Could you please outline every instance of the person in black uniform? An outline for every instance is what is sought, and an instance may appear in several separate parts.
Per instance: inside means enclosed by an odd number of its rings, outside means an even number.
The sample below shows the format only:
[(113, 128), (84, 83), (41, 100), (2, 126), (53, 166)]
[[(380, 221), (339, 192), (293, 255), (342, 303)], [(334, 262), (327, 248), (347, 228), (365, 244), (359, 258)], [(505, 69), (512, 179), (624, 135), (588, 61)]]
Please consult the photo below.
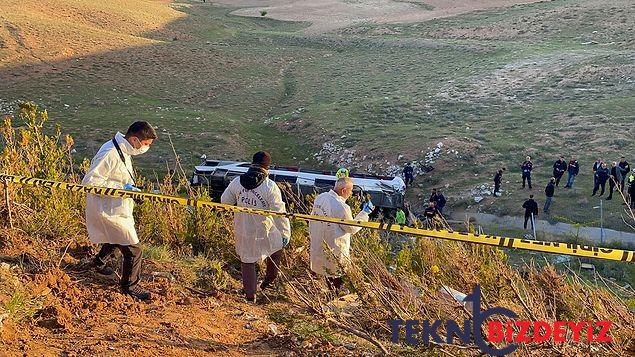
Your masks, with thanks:
[[(605, 199), (607, 200), (611, 200), (615, 187), (615, 186), (619, 184), (618, 175), (619, 167), (617, 163), (618, 162), (613, 162), (610, 171), (610, 175), (608, 180), (609, 182), (609, 196)], [(619, 186), (618, 189), (619, 191)]]
[(555, 190), (555, 185), (556, 179), (552, 177), (549, 182), (545, 188), (545, 194), (546, 198), (545, 203), (543, 210), (545, 213), (549, 213), (549, 210), (551, 206)]
[(555, 185), (558, 186), (561, 179), (568, 167), (563, 155), (554, 163), (553, 168), (553, 176), (555, 179)]
[[(522, 206), (525, 210), (524, 219), (524, 229), (527, 229), (527, 223), (531, 218), (532, 229), (534, 226), (534, 221), (538, 214), (538, 206), (535, 200), (533, 199), (534, 195), (532, 195), (534, 194), (530, 195), (528, 200), (525, 201)], [(533, 215), (533, 220), (532, 217), (532, 213)]]
[(411, 163), (407, 163), (403, 170), (403, 173), (405, 181), (406, 187), (410, 187), (412, 184), (414, 180), (414, 171), (413, 167)]
[(603, 163), (602, 159), (600, 158), (598, 158), (596, 162), (595, 162), (593, 166), (594, 182), (594, 186), (596, 185), (597, 181), (597, 169), (598, 171), (601, 167)]
[(494, 177), (494, 196), (496, 197), (500, 196), (500, 190), (502, 179), (503, 171), (505, 171), (505, 168), (503, 168), (498, 170)]
[(525, 161), (523, 162), (521, 166), (522, 178), (523, 183), (522, 184), (522, 188), (525, 188), (526, 181), (530, 190), (531, 188), (532, 190), (531, 177), (531, 172), (533, 168), (533, 164), (531, 160), (530, 156), (527, 156)]
[(622, 156), (618, 165), (618, 176), (616, 176), (620, 185), (620, 190), (624, 193), (625, 181), (631, 170), (630, 165), (627, 161), (626, 161), (624, 156)]
[(605, 191), (605, 189), (606, 183), (609, 178), (610, 174), (610, 170), (607, 167), (606, 163), (602, 163), (600, 167), (596, 170), (595, 175), (596, 176), (595, 183), (593, 191), (592, 196), (595, 196), (600, 186), (602, 187), (601, 192), (599, 196), (602, 196)]

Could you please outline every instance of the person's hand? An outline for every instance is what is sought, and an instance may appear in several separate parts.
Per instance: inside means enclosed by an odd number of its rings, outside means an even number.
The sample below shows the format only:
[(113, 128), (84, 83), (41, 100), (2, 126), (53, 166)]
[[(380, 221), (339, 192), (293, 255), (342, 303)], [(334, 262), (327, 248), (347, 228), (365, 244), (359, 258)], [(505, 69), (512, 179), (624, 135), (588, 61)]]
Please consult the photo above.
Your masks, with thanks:
[(375, 208), (375, 207), (371, 201), (369, 200), (362, 205), (362, 210), (367, 213), (370, 214)]
[(282, 239), (283, 247), (284, 248), (288, 245), (290, 241), (290, 237), (284, 237), (283, 235)]
[(128, 183), (122, 188), (125, 190), (137, 192), (140, 192), (141, 190), (133, 185)]

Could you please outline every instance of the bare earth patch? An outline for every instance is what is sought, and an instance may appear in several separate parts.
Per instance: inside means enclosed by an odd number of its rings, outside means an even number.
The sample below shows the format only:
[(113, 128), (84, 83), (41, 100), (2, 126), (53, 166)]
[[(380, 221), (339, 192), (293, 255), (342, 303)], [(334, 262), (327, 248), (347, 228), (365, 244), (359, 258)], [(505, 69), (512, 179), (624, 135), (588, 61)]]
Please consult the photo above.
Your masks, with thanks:
[(360, 23), (400, 23), (417, 22), (442, 17), (446, 17), (477, 10), (537, 2), (540, 0), (458, 0), (454, 1), (440, 0), (411, 1), (377, 0), (325, 0), (321, 1), (307, 0), (269, 0), (265, 1), (253, 0), (221, 0), (216, 3), (248, 7), (232, 12), (236, 15), (257, 17), (261, 17), (261, 11), (267, 11), (266, 16), (279, 20), (292, 21), (307, 21), (313, 24), (304, 31), (308, 33), (323, 33)]

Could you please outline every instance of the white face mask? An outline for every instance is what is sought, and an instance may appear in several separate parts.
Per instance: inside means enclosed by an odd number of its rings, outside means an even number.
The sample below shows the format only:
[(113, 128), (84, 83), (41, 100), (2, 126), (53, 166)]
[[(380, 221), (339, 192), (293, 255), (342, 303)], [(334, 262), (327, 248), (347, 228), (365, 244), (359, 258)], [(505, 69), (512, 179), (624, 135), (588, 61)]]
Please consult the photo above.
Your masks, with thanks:
[(136, 138), (140, 145), (140, 147), (138, 148), (131, 147), (133, 148), (129, 154), (133, 156), (143, 154), (147, 152), (149, 150), (150, 146), (141, 144), (141, 141), (137, 138)]
[(133, 148), (132, 152), (129, 154), (134, 156), (146, 153), (149, 149), (150, 147), (147, 145), (142, 145), (140, 148), (136, 149)]

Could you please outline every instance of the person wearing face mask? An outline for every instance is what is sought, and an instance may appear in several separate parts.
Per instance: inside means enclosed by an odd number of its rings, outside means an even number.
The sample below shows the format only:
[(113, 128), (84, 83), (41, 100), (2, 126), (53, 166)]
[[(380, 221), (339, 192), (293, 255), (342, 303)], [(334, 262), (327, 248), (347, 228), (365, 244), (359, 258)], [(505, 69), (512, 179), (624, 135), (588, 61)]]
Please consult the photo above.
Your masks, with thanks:
[[(123, 254), (123, 265), (120, 283), (122, 292), (140, 300), (148, 300), (151, 296), (149, 292), (139, 286), (141, 267), (142, 252), (135, 228), (133, 214), (134, 202), (132, 198), (107, 197), (91, 194), (87, 194), (86, 199), (86, 224), (91, 243), (102, 245), (100, 250), (93, 260), (91, 265), (101, 274), (111, 275), (115, 272), (105, 264), (117, 248)], [(91, 162), (91, 166), (82, 181), (85, 186), (104, 187), (136, 191), (141, 191), (136, 186), (131, 157), (145, 153), (156, 138), (157, 134), (150, 124), (144, 121), (138, 121), (131, 124), (125, 135), (117, 132), (114, 138), (103, 144)]]
[[(313, 272), (326, 278), (327, 284), (331, 290), (339, 290), (343, 283), (340, 265), (346, 267), (350, 260), (350, 239), (352, 235), (360, 231), (361, 227), (350, 226), (323, 222), (309, 221), (310, 245), (310, 267)], [(345, 202), (353, 194), (353, 181), (348, 176), (337, 180), (333, 189), (328, 192), (321, 193), (315, 200), (311, 215), (359, 221), (368, 221), (369, 215), (375, 207), (370, 200), (363, 204), (362, 211), (353, 218), (350, 206)]]
[[(250, 303), (256, 302), (256, 288), (257, 282), (256, 263), (265, 260), (266, 264), (266, 273), (264, 279), (260, 285), (262, 291), (271, 285), (277, 277), (280, 263), (283, 253), (282, 249), (288, 245), (291, 234), (290, 222), (288, 218), (241, 213), (237, 212), (234, 216), (235, 249), (241, 261), (241, 269), (243, 285), (246, 300)], [(221, 203), (226, 204), (285, 213), (286, 207), (282, 197), (281, 191), (275, 182), (268, 177), (272, 159), (268, 152), (260, 151), (253, 155), (252, 162), (246, 173), (234, 179), (225, 190), (221, 197)]]

